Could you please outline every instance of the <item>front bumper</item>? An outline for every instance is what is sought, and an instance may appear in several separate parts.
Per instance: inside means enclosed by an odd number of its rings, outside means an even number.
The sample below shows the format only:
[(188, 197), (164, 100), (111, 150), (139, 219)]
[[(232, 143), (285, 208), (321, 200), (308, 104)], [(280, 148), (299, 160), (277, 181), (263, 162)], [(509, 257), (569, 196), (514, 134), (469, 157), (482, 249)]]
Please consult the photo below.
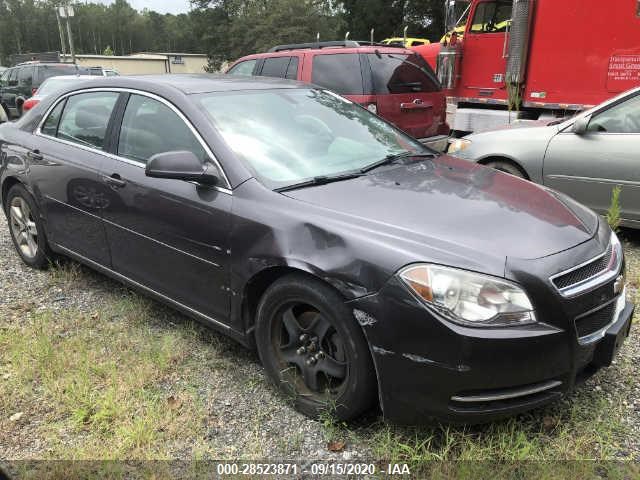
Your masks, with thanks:
[(407, 424), (421, 424), (436, 420), (454, 423), (483, 423), (531, 409), (557, 399), (572, 389), (575, 384), (609, 363), (629, 331), (635, 306), (625, 301), (616, 313), (617, 317), (602, 338), (587, 345), (578, 343), (575, 330), (542, 323), (520, 327), (483, 329), (463, 327), (437, 318), (416, 301), (398, 280), (392, 279), (378, 294), (349, 302), (369, 342), (378, 378), (380, 399), (385, 417), (394, 423)]

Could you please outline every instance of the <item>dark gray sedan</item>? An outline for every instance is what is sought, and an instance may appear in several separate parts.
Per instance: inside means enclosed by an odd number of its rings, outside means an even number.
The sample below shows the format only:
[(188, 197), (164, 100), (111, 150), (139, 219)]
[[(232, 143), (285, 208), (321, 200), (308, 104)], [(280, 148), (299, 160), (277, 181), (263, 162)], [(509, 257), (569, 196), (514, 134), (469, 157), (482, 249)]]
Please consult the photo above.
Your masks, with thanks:
[(474, 134), (452, 142), (449, 152), (459, 157), (477, 162), (550, 187), (567, 194), (601, 214), (605, 214), (611, 202), (612, 190), (617, 186), (621, 188), (620, 197), (622, 224), (634, 228), (640, 228), (640, 163), (636, 149), (640, 146), (640, 88), (636, 88), (565, 121), (538, 122), (532, 126), (522, 123), (520, 127)]
[(416, 424), (435, 418), (460, 422), (479, 422), (530, 409), (560, 397), (597, 369), (610, 364), (629, 331), (634, 306), (625, 300), (623, 251), (615, 234), (591, 211), (563, 195), (500, 172), (433, 152), (357, 104), (326, 90), (276, 79), (165, 75), (136, 78), (106, 78), (72, 86), (45, 99), (18, 122), (0, 126), (0, 179), (2, 202), (16, 250), (26, 264), (43, 269), (55, 255), (66, 255), (180, 310), (257, 350), (270, 378), (302, 412), (314, 416), (328, 409), (342, 419), (353, 418), (379, 402), (387, 419)]

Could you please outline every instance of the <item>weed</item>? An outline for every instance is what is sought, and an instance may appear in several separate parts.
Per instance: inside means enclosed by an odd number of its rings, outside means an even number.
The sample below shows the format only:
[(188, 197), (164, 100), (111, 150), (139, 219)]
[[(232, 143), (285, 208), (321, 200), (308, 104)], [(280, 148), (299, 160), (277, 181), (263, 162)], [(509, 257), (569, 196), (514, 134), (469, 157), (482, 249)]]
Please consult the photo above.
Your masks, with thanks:
[(609, 207), (607, 211), (606, 218), (609, 225), (614, 231), (618, 231), (621, 221), (621, 216), (620, 195), (622, 190), (620, 186), (616, 186), (612, 191), (611, 202)]

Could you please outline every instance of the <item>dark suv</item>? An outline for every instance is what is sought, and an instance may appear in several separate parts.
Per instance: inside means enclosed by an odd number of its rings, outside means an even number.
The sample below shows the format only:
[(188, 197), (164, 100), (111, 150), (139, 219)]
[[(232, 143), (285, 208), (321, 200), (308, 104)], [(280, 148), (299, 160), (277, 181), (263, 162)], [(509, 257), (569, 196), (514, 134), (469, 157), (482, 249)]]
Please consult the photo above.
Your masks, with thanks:
[(4, 109), (9, 118), (22, 116), (22, 106), (25, 100), (31, 97), (44, 80), (52, 76), (75, 75), (82, 73), (76, 64), (53, 63), (28, 62), (16, 66), (3, 71), (0, 75), (0, 104)]
[(432, 69), (421, 56), (409, 49), (376, 45), (366, 45), (353, 41), (341, 41), (276, 46), (266, 53), (245, 56), (232, 64), (227, 73), (237, 75), (256, 75), (285, 78), (315, 84), (340, 94), (353, 101), (362, 105), (421, 141), (441, 150), (446, 143), (449, 127), (446, 121), (446, 98)]

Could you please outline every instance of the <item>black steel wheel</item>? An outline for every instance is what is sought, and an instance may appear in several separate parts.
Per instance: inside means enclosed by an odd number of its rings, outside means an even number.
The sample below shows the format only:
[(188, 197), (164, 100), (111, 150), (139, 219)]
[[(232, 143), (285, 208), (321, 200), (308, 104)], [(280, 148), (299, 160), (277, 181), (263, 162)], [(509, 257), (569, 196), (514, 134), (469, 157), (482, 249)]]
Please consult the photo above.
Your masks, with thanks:
[(375, 399), (376, 381), (370, 354), (364, 335), (340, 295), (328, 286), (317, 280), (303, 275), (291, 275), (278, 281), (266, 291), (258, 307), (256, 333), (256, 339), (260, 357), (269, 376), (284, 393), (292, 397), (298, 410), (311, 417), (316, 417), (321, 413), (327, 411), (342, 419), (354, 418), (370, 408)]

